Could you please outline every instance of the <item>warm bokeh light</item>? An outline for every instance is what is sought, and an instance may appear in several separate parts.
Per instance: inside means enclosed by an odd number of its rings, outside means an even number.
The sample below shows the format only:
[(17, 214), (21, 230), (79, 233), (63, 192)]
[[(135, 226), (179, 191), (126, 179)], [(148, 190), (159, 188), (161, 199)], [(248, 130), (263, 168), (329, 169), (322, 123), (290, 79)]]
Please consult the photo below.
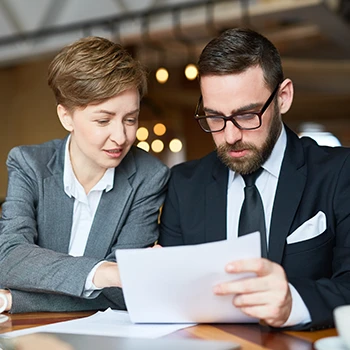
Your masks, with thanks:
[(158, 82), (162, 84), (166, 82), (167, 81), (169, 77), (169, 74), (166, 68), (160, 67), (156, 72), (156, 78)]
[(136, 136), (139, 141), (143, 141), (147, 139), (149, 135), (148, 129), (144, 127), (139, 127), (137, 131)]
[(341, 146), (341, 144), (338, 138), (334, 135), (326, 130), (325, 126), (322, 124), (314, 122), (303, 122), (300, 126), (300, 130), (299, 137), (307, 136), (313, 139), (320, 145), (334, 147)]
[(169, 149), (170, 147), (171, 152), (176, 153), (181, 151), (182, 149), (182, 142), (178, 139), (174, 138), (176, 139), (171, 140), (169, 144)]
[(154, 127), (153, 130), (154, 132), (157, 136), (161, 136), (165, 134), (166, 130), (166, 129), (165, 125), (161, 123), (157, 123)]
[(188, 80), (193, 80), (197, 77), (198, 73), (198, 69), (197, 69), (196, 65), (192, 64), (188, 64), (185, 69), (185, 75)]
[(149, 152), (150, 148), (149, 144), (147, 142), (143, 141), (141, 143), (140, 141), (137, 145), (137, 147), (142, 149), (146, 151), (147, 152)]
[(161, 140), (157, 139), (153, 141), (151, 145), (152, 150), (156, 153), (160, 153), (164, 148), (164, 144)]

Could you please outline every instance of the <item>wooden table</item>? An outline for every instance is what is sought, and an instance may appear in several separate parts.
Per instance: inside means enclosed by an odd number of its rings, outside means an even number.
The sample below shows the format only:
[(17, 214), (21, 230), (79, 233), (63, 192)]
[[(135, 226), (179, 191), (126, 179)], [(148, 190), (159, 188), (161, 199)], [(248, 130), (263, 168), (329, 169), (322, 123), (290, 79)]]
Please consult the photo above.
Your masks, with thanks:
[[(337, 335), (335, 328), (313, 332), (272, 332), (256, 324), (221, 324), (209, 325), (203, 324), (197, 326), (191, 327), (178, 331), (167, 336), (169, 338), (191, 338), (211, 340), (216, 340), (233, 341), (239, 343), (243, 350), (260, 350), (264, 349), (275, 350), (310, 350), (314, 349), (313, 344), (317, 339)], [(48, 324), (58, 322), (66, 321), (91, 315), (94, 312), (76, 312), (72, 313), (29, 313), (9, 315), (9, 320), (4, 323), (0, 323), (0, 333)]]

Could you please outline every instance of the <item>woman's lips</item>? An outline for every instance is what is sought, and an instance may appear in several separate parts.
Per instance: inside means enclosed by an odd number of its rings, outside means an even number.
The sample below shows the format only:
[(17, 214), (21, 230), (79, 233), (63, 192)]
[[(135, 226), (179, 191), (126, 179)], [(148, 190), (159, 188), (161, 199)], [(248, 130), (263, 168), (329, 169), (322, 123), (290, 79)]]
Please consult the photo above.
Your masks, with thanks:
[(114, 158), (119, 158), (121, 155), (123, 150), (121, 149), (114, 149), (112, 150), (104, 150), (104, 151), (109, 157)]

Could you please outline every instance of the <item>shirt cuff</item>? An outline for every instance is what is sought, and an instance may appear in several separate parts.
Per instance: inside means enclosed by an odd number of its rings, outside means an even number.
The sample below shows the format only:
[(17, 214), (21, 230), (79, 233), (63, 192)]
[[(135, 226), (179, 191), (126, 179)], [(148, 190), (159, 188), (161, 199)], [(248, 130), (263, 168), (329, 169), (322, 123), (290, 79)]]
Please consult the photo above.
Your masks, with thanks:
[(293, 326), (301, 324), (305, 324), (311, 322), (311, 317), (308, 309), (305, 304), (300, 295), (294, 287), (294, 286), (289, 283), (289, 287), (291, 292), (292, 300), (292, 307), (291, 312), (287, 321), (280, 327), (286, 327)]
[(106, 261), (102, 261), (95, 265), (88, 275), (86, 280), (84, 289), (83, 293), (83, 297), (90, 297), (93, 292), (97, 290), (101, 290), (103, 288), (97, 288), (93, 283), (93, 279), (95, 274), (98, 267)]

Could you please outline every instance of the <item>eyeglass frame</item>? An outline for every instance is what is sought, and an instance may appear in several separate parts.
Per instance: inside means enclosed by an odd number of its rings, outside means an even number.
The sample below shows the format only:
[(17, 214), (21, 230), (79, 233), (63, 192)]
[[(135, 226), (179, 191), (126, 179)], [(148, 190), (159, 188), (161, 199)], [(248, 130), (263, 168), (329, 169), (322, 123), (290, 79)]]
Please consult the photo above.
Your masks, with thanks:
[[(273, 100), (280, 86), (279, 82), (263, 106), (260, 112), (247, 112), (243, 113), (241, 112), (235, 113), (229, 116), (219, 115), (202, 116), (198, 115), (198, 112), (203, 99), (201, 94), (199, 98), (196, 108), (194, 117), (200, 126), (202, 130), (208, 133), (213, 133), (223, 131), (226, 127), (227, 121), (231, 121), (238, 129), (243, 130), (255, 130), (261, 127), (262, 123), (262, 116), (268, 108)], [(241, 127), (238, 123), (234, 118), (238, 115), (243, 115), (245, 114), (254, 114), (258, 116), (259, 120), (259, 124), (257, 127), (247, 128)], [(220, 118), (224, 121), (224, 125), (222, 129), (213, 131), (205, 130), (200, 123), (200, 120), (205, 119), (211, 118), (213, 117)]]

